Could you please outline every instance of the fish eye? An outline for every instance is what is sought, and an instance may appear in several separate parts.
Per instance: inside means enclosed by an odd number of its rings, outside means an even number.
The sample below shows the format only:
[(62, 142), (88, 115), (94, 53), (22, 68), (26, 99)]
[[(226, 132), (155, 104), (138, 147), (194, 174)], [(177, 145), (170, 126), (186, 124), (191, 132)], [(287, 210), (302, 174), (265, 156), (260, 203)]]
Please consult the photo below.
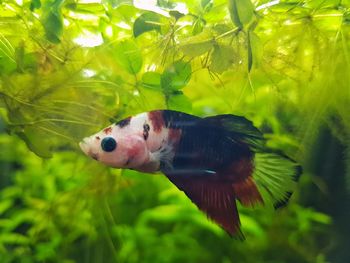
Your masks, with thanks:
[(106, 137), (102, 139), (101, 143), (101, 147), (103, 151), (108, 152), (112, 152), (117, 147), (117, 143), (114, 138), (110, 137)]

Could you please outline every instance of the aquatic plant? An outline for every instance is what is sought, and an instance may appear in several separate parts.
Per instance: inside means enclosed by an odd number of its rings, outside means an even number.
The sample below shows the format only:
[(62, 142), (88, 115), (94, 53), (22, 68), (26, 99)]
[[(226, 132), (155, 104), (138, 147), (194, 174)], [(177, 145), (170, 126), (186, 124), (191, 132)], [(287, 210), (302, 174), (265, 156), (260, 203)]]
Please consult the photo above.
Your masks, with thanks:
[[(348, 257), (347, 247), (349, 191), (350, 174), (349, 145), (350, 118), (348, 105), (350, 101), (349, 12), (350, 4), (347, 0), (259, 1), (242, 0), (158, 1), (146, 1), (4, 0), (0, 2), (0, 121), (1, 128), (0, 175), (0, 256), (1, 262), (213, 262), (345, 262)], [(304, 165), (304, 174), (289, 207), (277, 212), (262, 208), (257, 213), (241, 207), (247, 241), (242, 243), (232, 240), (205, 218), (163, 178), (129, 171), (109, 170), (88, 161), (77, 151), (77, 142), (83, 137), (125, 116), (158, 108), (174, 109), (202, 116), (226, 113), (246, 116), (266, 134), (269, 146), (282, 150)]]

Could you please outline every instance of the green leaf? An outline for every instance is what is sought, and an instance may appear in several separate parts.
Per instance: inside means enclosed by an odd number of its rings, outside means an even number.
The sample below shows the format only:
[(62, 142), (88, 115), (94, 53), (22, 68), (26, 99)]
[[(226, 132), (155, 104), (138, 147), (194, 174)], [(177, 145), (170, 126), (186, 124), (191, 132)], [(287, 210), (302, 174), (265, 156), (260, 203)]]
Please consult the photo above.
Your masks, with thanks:
[(15, 54), (14, 49), (8, 39), (0, 34), (0, 75), (4, 74), (8, 74), (12, 72), (17, 68), (17, 64), (15, 58)]
[(0, 75), (4, 74), (8, 74), (16, 70), (17, 66), (16, 62), (14, 60), (7, 56), (2, 55), (0, 49)]
[(253, 218), (249, 216), (243, 214), (240, 216), (244, 232), (249, 233), (255, 236), (255, 237), (259, 237), (261, 238), (265, 236), (266, 234), (264, 231), (263, 227), (260, 225), (259, 224), (258, 220), (256, 220)]
[(160, 74), (156, 72), (145, 72), (142, 77), (142, 86), (146, 88), (154, 90), (161, 91), (161, 74)]
[(0, 236), (0, 243), (2, 243), (11, 245), (18, 244), (16, 245), (23, 244), (28, 244), (30, 243), (30, 239), (26, 236), (21, 234), (15, 233), (2, 233)]
[[(139, 14), (140, 16), (140, 9), (139, 9), (132, 5), (132, 3), (121, 3), (123, 4), (118, 4), (117, 7), (109, 9), (108, 12), (110, 18), (112, 23), (122, 23), (120, 22), (126, 23), (123, 25), (127, 25), (129, 31), (129, 26), (132, 26), (133, 23), (136, 19)], [(132, 1), (133, 0), (129, 1), (132, 2)]]
[(210, 9), (213, 5), (213, 1), (211, 0), (201, 0), (201, 5), (202, 9), (209, 11)]
[(175, 62), (165, 70), (161, 76), (161, 85), (164, 92), (167, 93), (171, 91), (173, 91), (181, 89), (186, 86), (191, 77), (191, 66), (190, 64), (180, 60)]
[(180, 43), (180, 48), (183, 53), (188, 56), (193, 57), (199, 56), (207, 52), (213, 47), (214, 43), (215, 43), (212, 34), (209, 32), (205, 31), (201, 33), (192, 37), (188, 38), (184, 40)]
[(226, 33), (234, 29), (235, 28), (231, 25), (223, 24), (215, 24), (215, 27), (214, 25), (213, 29), (217, 35), (221, 35)]
[(136, 19), (134, 23), (133, 28), (134, 37), (137, 37), (142, 34), (149, 31), (155, 30), (160, 32), (161, 28), (159, 24), (161, 16), (159, 14), (152, 12), (148, 12), (144, 13)]
[(220, 45), (216, 44), (210, 58), (210, 62), (209, 69), (213, 72), (218, 73), (220, 74), (226, 70), (234, 63), (235, 59), (235, 52), (232, 46), (226, 45)]
[(248, 70), (249, 72), (254, 64), (256, 68), (258, 66), (262, 58), (263, 53), (262, 52), (263, 48), (259, 37), (253, 32), (249, 31), (248, 34), (247, 42), (248, 60)]
[(103, 5), (100, 4), (102, 3), (84, 3), (70, 2), (72, 3), (65, 4), (65, 8), (73, 10), (76, 12), (89, 14), (100, 15), (105, 14), (105, 9)]
[(2, 200), (0, 203), (0, 215), (1, 215), (5, 212), (10, 208), (11, 208), (13, 204), (13, 200), (11, 199), (4, 199), (6, 200)]
[(16, 47), (15, 53), (17, 65), (17, 70), (20, 70), (18, 71), (22, 72), (28, 69), (35, 70), (37, 67), (37, 59), (36, 54), (30, 53), (25, 53), (25, 48), (23, 42), (17, 49)]
[(141, 52), (135, 42), (131, 40), (125, 40), (115, 45), (114, 55), (117, 61), (120, 65), (122, 67), (130, 73), (133, 74), (137, 74), (141, 69), (143, 61), (142, 62), (142, 57)]
[(310, 216), (313, 221), (324, 224), (331, 224), (332, 222), (332, 218), (328, 215), (320, 212), (314, 211), (310, 211)]
[(205, 21), (202, 19), (199, 18), (195, 20), (192, 31), (192, 35), (196, 35), (202, 32), (204, 28), (205, 24)]
[(44, 9), (42, 23), (44, 27), (46, 36), (49, 41), (56, 44), (60, 42), (60, 38), (63, 32), (63, 20), (61, 12), (61, 7), (64, 0), (56, 0), (52, 2), (47, 2)]
[(180, 12), (175, 10), (171, 10), (170, 12), (169, 10), (169, 15), (170, 15), (176, 19), (177, 20), (179, 20), (181, 17), (186, 16), (184, 14)]
[(191, 110), (192, 106), (191, 102), (181, 91), (177, 91), (168, 97), (167, 101), (168, 109), (181, 111), (188, 112)]
[(53, 43), (57, 44), (61, 42), (60, 38), (62, 34), (63, 29), (63, 25), (61, 16), (57, 13), (49, 12), (46, 18), (44, 18), (43, 22), (47, 39)]
[(41, 6), (41, 1), (39, 0), (32, 0), (30, 4), (30, 10), (33, 11), (36, 9), (39, 9)]
[(237, 27), (242, 28), (249, 23), (252, 19), (254, 15), (254, 6), (250, 0), (229, 0), (229, 1), (228, 5), (231, 18), (232, 21)]
[(315, 9), (328, 8), (336, 8), (340, 5), (342, 1), (340, 0), (310, 0), (306, 2), (305, 1), (305, 6), (309, 8)]
[(50, 150), (50, 144), (47, 135), (34, 127), (26, 126), (23, 131), (19, 132), (17, 132), (17, 134), (26, 144), (29, 149), (33, 152), (40, 157), (45, 158), (51, 158), (52, 154)]
[(251, 69), (253, 64), (253, 59), (252, 50), (251, 41), (250, 32), (248, 32), (247, 43), (247, 53), (248, 67), (248, 71), (249, 73)]

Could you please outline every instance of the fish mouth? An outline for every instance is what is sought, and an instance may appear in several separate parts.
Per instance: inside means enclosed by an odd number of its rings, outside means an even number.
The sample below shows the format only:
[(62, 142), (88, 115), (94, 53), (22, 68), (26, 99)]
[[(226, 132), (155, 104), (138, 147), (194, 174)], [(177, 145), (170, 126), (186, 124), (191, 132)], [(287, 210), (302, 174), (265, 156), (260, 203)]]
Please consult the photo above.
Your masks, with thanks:
[(87, 155), (91, 155), (89, 153), (90, 148), (89, 150), (89, 146), (86, 140), (86, 138), (84, 138), (80, 143), (79, 141), (79, 146), (82, 151)]
[(95, 160), (99, 160), (97, 159), (99, 158), (97, 153), (93, 153), (91, 150), (87, 141), (87, 138), (84, 138), (80, 143), (79, 141), (79, 146), (84, 153), (88, 156)]

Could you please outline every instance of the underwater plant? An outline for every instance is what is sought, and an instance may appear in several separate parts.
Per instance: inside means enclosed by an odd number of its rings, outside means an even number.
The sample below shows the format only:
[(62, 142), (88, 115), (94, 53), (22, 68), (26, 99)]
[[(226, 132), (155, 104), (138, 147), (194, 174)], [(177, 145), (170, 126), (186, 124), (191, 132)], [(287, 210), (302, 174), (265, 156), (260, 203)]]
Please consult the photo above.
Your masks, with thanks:
[[(123, 0), (2, 0), (0, 6), (0, 262), (266, 262), (346, 262), (348, 256), (350, 169), (349, 155), (350, 129), (349, 104), (350, 100), (349, 15), (350, 3), (346, 0), (259, 1), (243, 0), (137, 1)], [(230, 239), (220, 228), (206, 219), (176, 187), (160, 176), (145, 176), (142, 172), (107, 168), (82, 156), (78, 148), (78, 141), (102, 128), (128, 117), (155, 109), (165, 109), (183, 112), (203, 118), (223, 114), (244, 116), (263, 132), (268, 149), (280, 150), (303, 166), (304, 172), (288, 206), (276, 212), (267, 206), (253, 209), (237, 205), (246, 242)]]

